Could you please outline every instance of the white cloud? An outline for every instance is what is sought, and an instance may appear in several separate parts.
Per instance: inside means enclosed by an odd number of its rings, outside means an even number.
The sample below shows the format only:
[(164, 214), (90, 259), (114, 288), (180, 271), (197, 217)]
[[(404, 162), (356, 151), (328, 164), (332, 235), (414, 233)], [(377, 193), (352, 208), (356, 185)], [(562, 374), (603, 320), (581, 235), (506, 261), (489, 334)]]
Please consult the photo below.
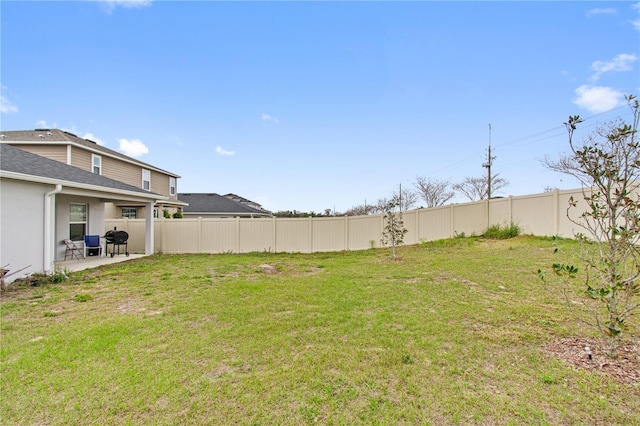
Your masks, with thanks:
[(231, 156), (235, 154), (235, 151), (229, 151), (224, 149), (220, 146), (216, 146), (215, 151), (220, 155)]
[(609, 87), (597, 86), (583, 85), (575, 90), (577, 97), (571, 101), (578, 106), (587, 110), (593, 113), (599, 113), (608, 111), (624, 104), (624, 95), (620, 92)]
[(281, 123), (280, 122), (277, 118), (270, 115), (271, 114), (262, 113), (261, 116), (261, 120), (264, 122), (271, 122), (277, 124)]
[(133, 8), (141, 8), (149, 6), (152, 4), (152, 0), (98, 0), (105, 8), (108, 13), (110, 13), (117, 7), (121, 7), (130, 9)]
[(149, 153), (149, 149), (145, 146), (143, 142), (138, 139), (128, 140), (123, 138), (119, 140), (119, 150), (125, 154), (132, 157), (136, 158), (148, 153)]
[(54, 129), (58, 128), (57, 122), (56, 124), (55, 121), (52, 125), (48, 124), (46, 120), (39, 120), (35, 123), (35, 127), (37, 128), (44, 129)]
[(104, 142), (100, 139), (96, 137), (91, 133), (85, 133), (83, 137), (81, 138), (86, 139), (94, 142), (102, 146), (104, 145)]
[(610, 61), (596, 61), (592, 63), (592, 69), (596, 72), (591, 78), (592, 81), (596, 81), (600, 78), (602, 74), (609, 72), (623, 72), (632, 70), (632, 64), (638, 59), (636, 55), (623, 53), (618, 55)]
[(0, 112), (4, 114), (9, 113), (14, 113), (18, 112), (18, 108), (14, 105), (6, 98), (5, 97), (0, 95)]
[(7, 89), (7, 87), (3, 85), (0, 85), (0, 89), (2, 93), (1, 95), (0, 93), (0, 112), (4, 114), (5, 113), (14, 113), (18, 112), (18, 108), (6, 97), (5, 97), (4, 93)]
[[(633, 21), (632, 20), (632, 24), (636, 30), (640, 31), (640, 18), (638, 18)], [(639, 14), (640, 12), (640, 3), (636, 3), (631, 6), (632, 8), (638, 11)]]
[(617, 14), (617, 10), (613, 8), (595, 8), (587, 11), (586, 16), (589, 17), (599, 15), (615, 15)]

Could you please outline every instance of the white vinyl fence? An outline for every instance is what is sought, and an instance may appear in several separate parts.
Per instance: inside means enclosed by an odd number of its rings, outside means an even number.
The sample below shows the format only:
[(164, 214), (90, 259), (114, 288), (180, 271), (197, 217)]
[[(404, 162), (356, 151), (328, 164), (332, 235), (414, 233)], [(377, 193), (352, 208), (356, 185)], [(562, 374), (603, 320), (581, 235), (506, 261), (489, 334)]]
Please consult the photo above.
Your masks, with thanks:
[[(170, 253), (241, 253), (261, 251), (278, 252), (301, 252), (305, 253), (350, 250), (361, 250), (379, 246), (384, 223), (381, 215), (357, 216), (298, 218), (228, 218), (156, 219), (154, 224), (155, 240), (155, 252)], [(461, 204), (453, 204), (435, 208), (414, 210), (403, 212), (404, 225), (408, 230), (404, 240), (406, 245), (452, 237), (464, 233), (465, 235), (480, 234), (490, 225), (506, 225), (514, 223), (520, 226), (522, 233), (543, 236), (554, 235), (572, 237), (576, 227), (567, 217), (568, 199), (573, 196), (577, 200), (583, 200), (581, 189), (522, 196), (503, 198)], [(145, 224), (144, 219), (106, 219), (105, 230), (119, 229), (129, 233), (129, 252), (144, 252), (144, 240)]]

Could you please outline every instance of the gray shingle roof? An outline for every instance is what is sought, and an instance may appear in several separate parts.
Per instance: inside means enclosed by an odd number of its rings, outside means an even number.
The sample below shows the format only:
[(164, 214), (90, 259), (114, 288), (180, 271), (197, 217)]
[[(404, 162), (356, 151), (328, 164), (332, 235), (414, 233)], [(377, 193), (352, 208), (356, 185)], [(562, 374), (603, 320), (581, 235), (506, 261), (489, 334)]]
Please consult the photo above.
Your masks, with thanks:
[(2, 131), (0, 137), (1, 143), (18, 143), (22, 142), (37, 143), (59, 143), (70, 142), (101, 153), (119, 158), (123, 160), (135, 163), (147, 168), (159, 171), (171, 176), (179, 178), (180, 176), (125, 155), (119, 152), (110, 149), (96, 143), (96, 142), (81, 138), (71, 133), (57, 129), (38, 129), (34, 130)]
[(155, 195), (157, 199), (162, 199), (167, 198), (162, 195), (151, 193), (140, 188), (130, 185), (102, 176), (53, 160), (31, 153), (4, 143), (0, 145), (0, 171), (18, 173), (25, 175), (37, 177), (53, 179), (59, 181), (71, 182), (122, 191), (127, 191), (139, 193), (147, 198), (151, 195)]
[(178, 193), (178, 199), (189, 204), (183, 208), (184, 213), (223, 214), (248, 215), (262, 215), (260, 216), (270, 215), (270, 212), (254, 208), (221, 195), (214, 193)]

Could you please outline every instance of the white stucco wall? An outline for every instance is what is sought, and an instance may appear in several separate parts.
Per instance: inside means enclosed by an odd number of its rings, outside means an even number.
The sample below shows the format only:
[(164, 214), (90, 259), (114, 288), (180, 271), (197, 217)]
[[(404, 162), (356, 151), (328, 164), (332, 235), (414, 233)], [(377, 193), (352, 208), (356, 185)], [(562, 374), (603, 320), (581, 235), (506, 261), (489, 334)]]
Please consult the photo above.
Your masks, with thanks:
[[(105, 214), (104, 203), (95, 198), (58, 194), (56, 197), (56, 213), (55, 260), (64, 260), (65, 250), (65, 246), (63, 240), (69, 238), (69, 226), (70, 204), (88, 204), (87, 235), (104, 235), (104, 220)], [(82, 248), (83, 244), (81, 242), (76, 244)]]
[(9, 269), (14, 271), (30, 265), (32, 266), (18, 274), (8, 277), (6, 281), (10, 282), (27, 274), (43, 271), (44, 253), (44, 194), (54, 189), (53, 185), (38, 184), (8, 179), (0, 179), (0, 267), (9, 264)]

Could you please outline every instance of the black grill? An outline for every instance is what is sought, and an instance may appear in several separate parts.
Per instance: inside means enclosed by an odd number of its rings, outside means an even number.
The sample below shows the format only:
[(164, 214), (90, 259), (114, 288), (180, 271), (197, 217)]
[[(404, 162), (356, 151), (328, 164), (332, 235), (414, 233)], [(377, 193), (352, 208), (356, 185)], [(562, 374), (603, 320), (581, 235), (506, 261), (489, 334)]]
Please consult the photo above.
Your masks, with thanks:
[(109, 231), (104, 235), (106, 248), (106, 254), (110, 253), (109, 252), (109, 245), (113, 246), (110, 254), (112, 258), (116, 253), (116, 247), (117, 249), (117, 254), (120, 255), (120, 246), (124, 245), (124, 252), (127, 257), (129, 256), (128, 247), (128, 240), (129, 236), (127, 232), (114, 230), (115, 231)]

